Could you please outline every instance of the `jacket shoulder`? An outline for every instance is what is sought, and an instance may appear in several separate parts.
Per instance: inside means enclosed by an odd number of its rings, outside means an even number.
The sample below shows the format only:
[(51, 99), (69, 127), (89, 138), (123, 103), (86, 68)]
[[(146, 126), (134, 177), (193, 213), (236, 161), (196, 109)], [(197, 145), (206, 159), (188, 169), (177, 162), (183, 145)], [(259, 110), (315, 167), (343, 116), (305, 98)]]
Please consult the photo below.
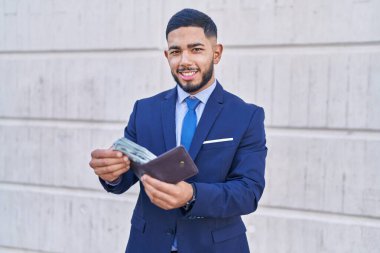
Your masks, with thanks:
[(166, 99), (167, 97), (174, 96), (176, 91), (175, 88), (174, 88), (164, 91), (152, 96), (144, 98), (138, 100), (139, 104), (147, 104), (159, 102)]
[(225, 104), (229, 106), (233, 106), (236, 110), (245, 110), (249, 111), (254, 112), (259, 109), (263, 109), (263, 108), (255, 104), (246, 102), (241, 98), (234, 94), (224, 90), (224, 100)]

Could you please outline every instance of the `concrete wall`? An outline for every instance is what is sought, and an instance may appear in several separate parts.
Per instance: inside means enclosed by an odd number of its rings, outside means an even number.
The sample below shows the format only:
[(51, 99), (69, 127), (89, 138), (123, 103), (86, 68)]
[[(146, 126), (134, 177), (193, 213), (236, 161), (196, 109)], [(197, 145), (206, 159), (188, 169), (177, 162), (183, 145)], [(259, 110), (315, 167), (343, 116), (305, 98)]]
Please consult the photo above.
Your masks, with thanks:
[(121, 196), (104, 193), (88, 165), (90, 151), (95, 148), (107, 147), (122, 133), (135, 100), (174, 86), (162, 52), (165, 46), (164, 30), (170, 16), (184, 7), (198, 8), (213, 17), (219, 28), (220, 40), (225, 46), (224, 56), (217, 68), (218, 78), (225, 88), (244, 98), (265, 108), (269, 153), (267, 171), (267, 187), (258, 211), (245, 217), (252, 252), (268, 253), (273, 252), (380, 252), (380, 0), (279, 0), (251, 1), (215, 0), (199, 1), (151, 0), (147, 1), (127, 0), (42, 0), (38, 1), (16, 0), (1, 0), (0, 5), (0, 144), (0, 252), (123, 252), (129, 232), (131, 212), (138, 192), (136, 188)]

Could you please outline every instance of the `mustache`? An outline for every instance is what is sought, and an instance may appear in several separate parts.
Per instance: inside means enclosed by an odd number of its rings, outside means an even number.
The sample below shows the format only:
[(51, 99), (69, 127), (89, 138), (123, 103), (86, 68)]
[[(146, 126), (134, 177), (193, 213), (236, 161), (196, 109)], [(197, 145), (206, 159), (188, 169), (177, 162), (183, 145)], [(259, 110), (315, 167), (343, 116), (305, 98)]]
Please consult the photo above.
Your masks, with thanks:
[(198, 71), (199, 69), (195, 67), (182, 67), (177, 69), (177, 74), (178, 72), (189, 71)]

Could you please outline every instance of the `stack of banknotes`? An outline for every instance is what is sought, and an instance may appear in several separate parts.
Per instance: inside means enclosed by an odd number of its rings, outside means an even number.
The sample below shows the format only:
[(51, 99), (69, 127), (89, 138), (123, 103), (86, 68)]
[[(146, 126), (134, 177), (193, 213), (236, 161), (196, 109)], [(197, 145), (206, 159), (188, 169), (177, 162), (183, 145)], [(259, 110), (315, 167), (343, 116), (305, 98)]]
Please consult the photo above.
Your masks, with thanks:
[(144, 164), (156, 158), (158, 156), (156, 156), (147, 149), (142, 146), (139, 145), (134, 142), (129, 140), (126, 138), (119, 138), (113, 145), (113, 149), (121, 152), (129, 157), (129, 159), (135, 163), (140, 164)]

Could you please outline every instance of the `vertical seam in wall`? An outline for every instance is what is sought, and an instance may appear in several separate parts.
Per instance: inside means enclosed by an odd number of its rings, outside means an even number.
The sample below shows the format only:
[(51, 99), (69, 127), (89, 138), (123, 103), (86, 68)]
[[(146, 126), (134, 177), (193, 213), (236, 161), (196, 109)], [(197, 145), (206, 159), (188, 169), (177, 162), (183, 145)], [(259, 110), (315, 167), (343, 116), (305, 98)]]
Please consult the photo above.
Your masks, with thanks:
[[(367, 88), (366, 97), (369, 98), (370, 98), (371, 94), (370, 96), (371, 89), (370, 91), (371, 83), (372, 78), (371, 80), (372, 67), (371, 60), (372, 56), (370, 55), (368, 55), (368, 59), (367, 74)], [(366, 120), (365, 127), (368, 128), (369, 128), (370, 124), (368, 123), (370, 122), (369, 117), (369, 111), (368, 113), (370, 106), (370, 99), (366, 99), (366, 117), (365, 115)]]
[(259, 63), (256, 58), (255, 60), (255, 64), (254, 75), (254, 81), (255, 79), (254, 84), (255, 86), (253, 90), (254, 90), (254, 93), (253, 100), (256, 104), (257, 99), (258, 83), (258, 65)]
[(351, 78), (350, 72), (351, 56), (349, 55), (347, 60), (346, 71), (347, 81), (346, 92), (346, 102), (345, 119), (345, 125), (344, 123), (345, 128), (348, 128), (349, 123), (348, 121), (349, 111), (349, 107), (350, 89), (350, 76)]
[(329, 125), (329, 118), (330, 96), (331, 74), (331, 56), (328, 57), (327, 68), (327, 90), (326, 99), (325, 116), (325, 127), (328, 127)]
[(274, 80), (275, 66), (275, 59), (272, 55), (271, 59), (272, 63), (271, 74), (271, 104), (270, 111), (271, 119), (270, 124), (273, 124), (274, 120), (274, 90), (275, 84), (274, 86), (275, 78)]
[(287, 95), (289, 99), (288, 100), (288, 109), (287, 126), (290, 126), (290, 119), (292, 116), (292, 101), (293, 97), (292, 95), (292, 91), (294, 87), (294, 82), (293, 84), (294, 78), (294, 67), (295, 63), (294, 62), (295, 60), (293, 56), (291, 56), (290, 59), (291, 59), (290, 66), (290, 74), (288, 82)]
[(307, 78), (308, 82), (307, 89), (307, 100), (306, 107), (307, 105), (306, 112), (307, 110), (306, 122), (306, 126), (309, 126), (310, 116), (310, 107), (313, 106), (320, 106), (315, 104), (311, 105), (310, 103), (311, 91), (312, 90), (311, 87), (313, 84), (312, 76), (311, 71), (312, 73), (312, 68), (310, 64), (311, 63), (308, 63), (308, 67)]

